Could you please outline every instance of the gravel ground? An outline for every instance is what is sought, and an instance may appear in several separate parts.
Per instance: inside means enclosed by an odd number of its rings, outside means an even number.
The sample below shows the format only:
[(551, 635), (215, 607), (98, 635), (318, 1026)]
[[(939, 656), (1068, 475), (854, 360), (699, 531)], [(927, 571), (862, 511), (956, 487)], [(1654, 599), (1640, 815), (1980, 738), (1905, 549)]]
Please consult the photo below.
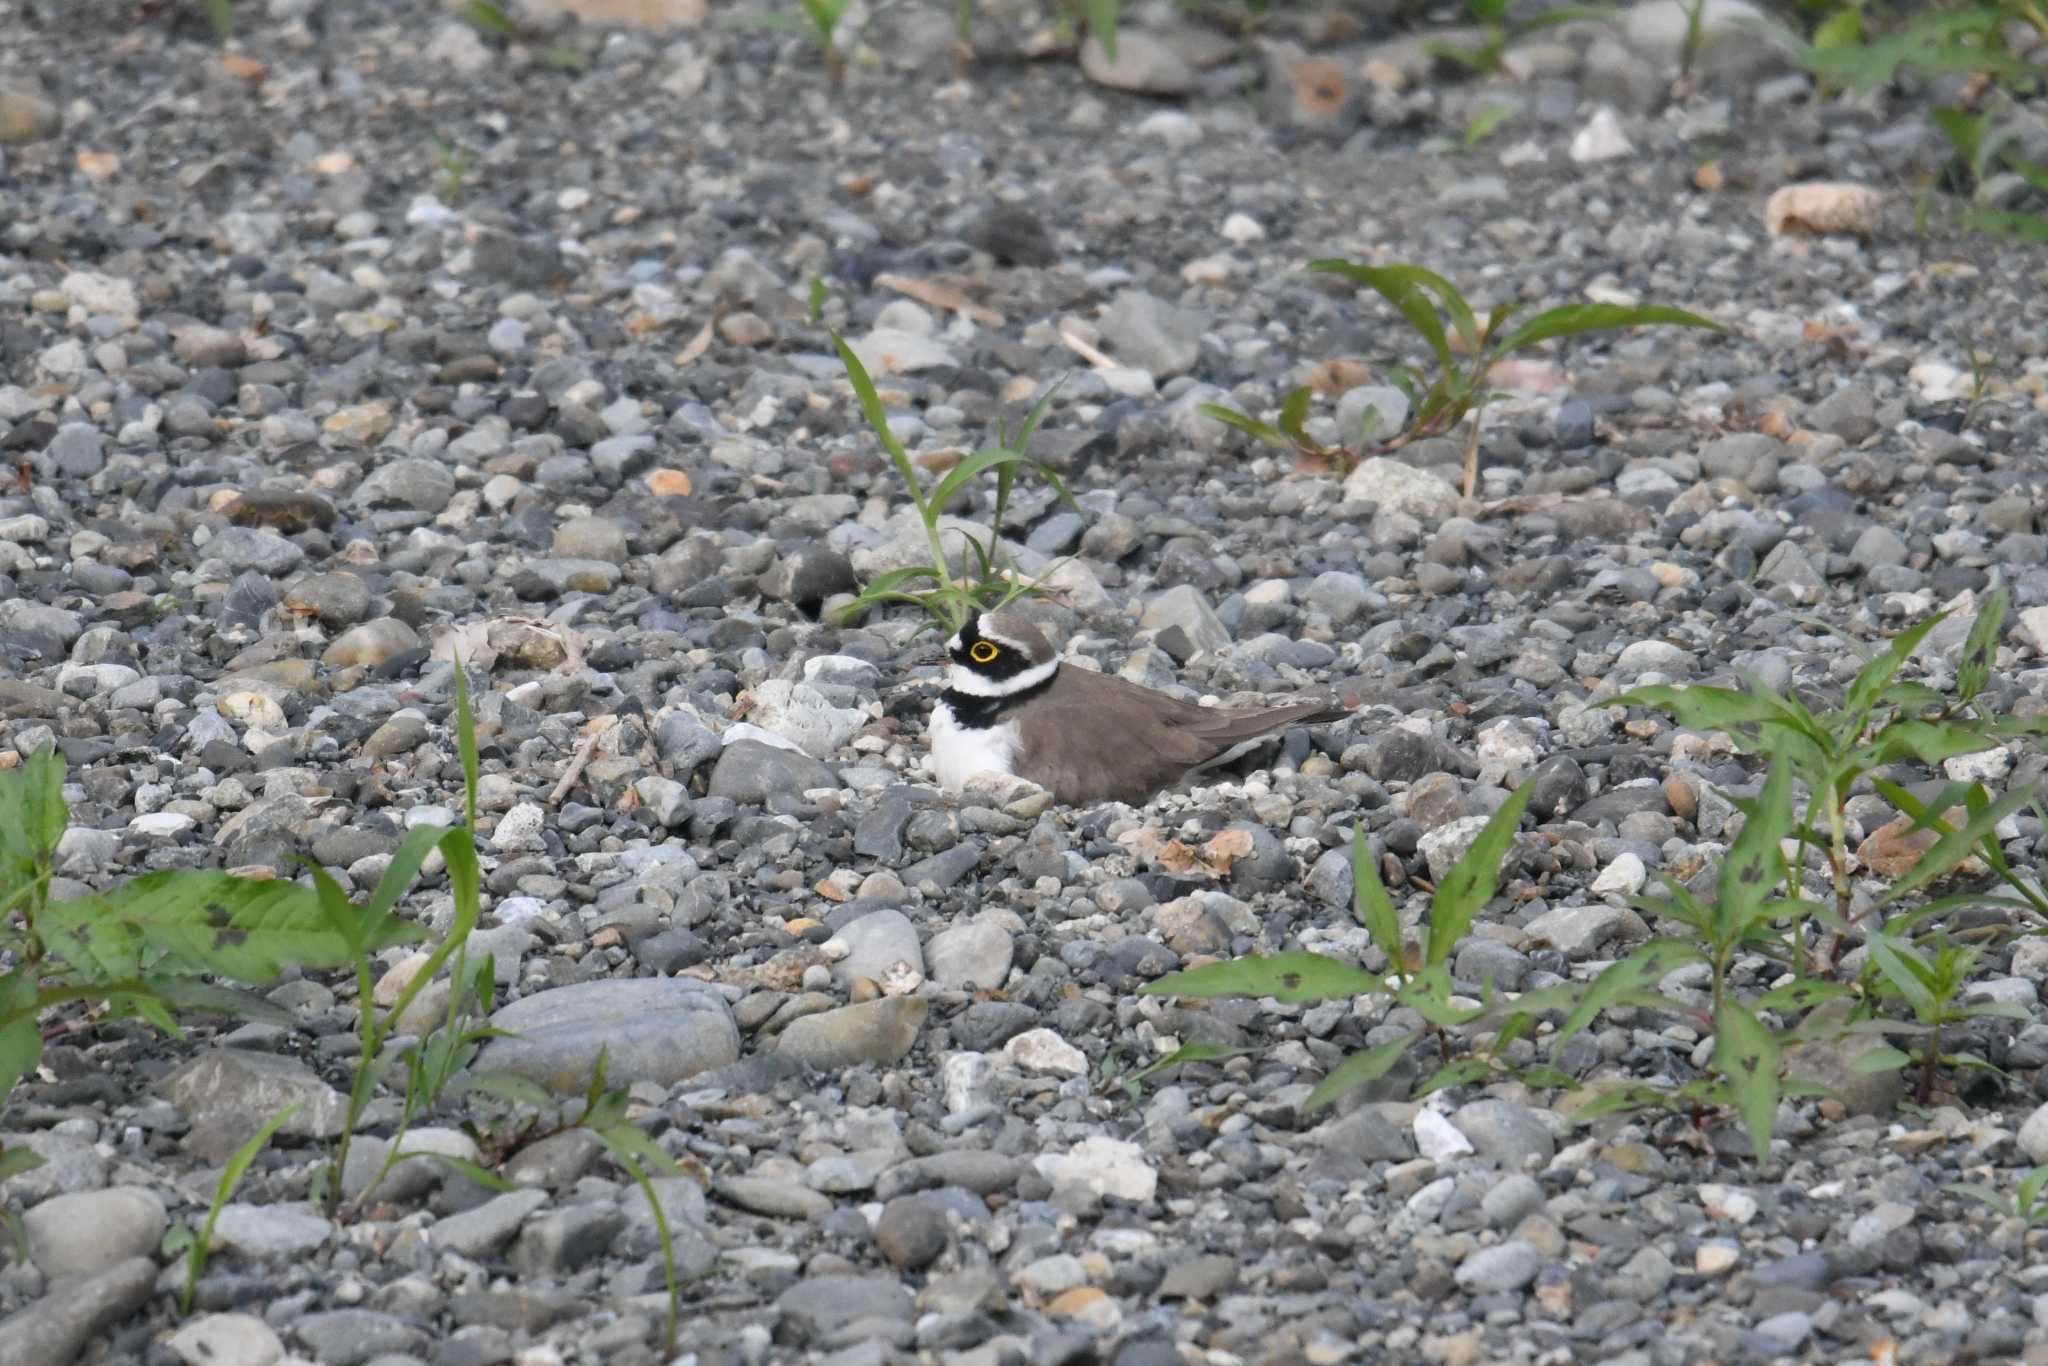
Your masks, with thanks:
[[(1502, 1084), (1414, 1106), (1406, 1077), (1307, 1115), (1309, 1087), (1393, 1020), (1372, 1000), (1307, 1008), (1139, 996), (1148, 979), (1223, 955), (1308, 946), (1380, 966), (1348, 915), (1347, 838), (1359, 824), (1403, 878), (1428, 879), (1512, 785), (1540, 785), (1494, 901), (1455, 958), (1458, 980), (1521, 989), (1592, 974), (1650, 931), (1625, 898), (1655, 872), (1697, 873), (1754, 770), (1725, 748), (1599, 703), (1634, 683), (1760, 677), (1826, 696), (1857, 667), (1850, 645), (2006, 584), (2016, 606), (1993, 689), (2008, 710), (2048, 708), (2042, 256), (2028, 248), (1916, 229), (1915, 195), (1944, 157), (1922, 114), (1946, 88), (1826, 101), (1763, 39), (1735, 32), (1674, 97), (1675, 5), (1543, 36), (1484, 82), (1441, 70), (1374, 5), (1275, 17), (1256, 38), (1139, 6), (1113, 64), (1076, 61), (1022, 18), (984, 14), (977, 65), (955, 68), (948, 5), (876, 15), (838, 88), (797, 41), (761, 32), (568, 27), (509, 50), (419, 3), (250, 0), (225, 57), (191, 6), (0, 1), (0, 743), (22, 755), (54, 739), (73, 769), (67, 886), (163, 868), (274, 866), (304, 852), (367, 889), (408, 828), (459, 806), (450, 656), (478, 662), (488, 911), (481, 930), (509, 999), (490, 1063), (574, 1089), (600, 1042), (656, 1140), (703, 1177), (662, 1183), (686, 1285), (682, 1359), (713, 1363), (2048, 1361), (2041, 1236), (1942, 1191), (1961, 1178), (2009, 1189), (2048, 1152), (2048, 1019), (1985, 1022), (1969, 1041), (2006, 1074), (1923, 1108), (1827, 1055), (1840, 1095), (1784, 1104), (1768, 1164), (1723, 1125), (1641, 1114), (1573, 1126), (1574, 1096)], [(48, 1163), (7, 1184), (29, 1253), (0, 1270), (0, 1363), (637, 1363), (661, 1358), (662, 1277), (647, 1204), (585, 1135), (540, 1140), (508, 1159), (508, 1195), (413, 1162), (341, 1223), (307, 1202), (353, 1064), (354, 981), (320, 974), (272, 990), (288, 1023), (196, 1021), (185, 1040), (67, 1015), (3, 1124)], [(1075, 654), (1153, 685), (1219, 696), (1333, 687), (1359, 710), (1223, 781), (1132, 808), (1058, 809), (1030, 792), (947, 798), (924, 767), (930, 640), (905, 616), (835, 630), (820, 610), (921, 543), (806, 300), (821, 275), (914, 452), (956, 452), (1066, 374), (1037, 449), (1064, 472), (1086, 515), (1026, 489), (1005, 528), (1027, 570), (1058, 563), (1059, 602), (1034, 608)], [(1329, 254), (1430, 264), (1488, 303), (1631, 299), (1687, 305), (1733, 329), (1591, 339), (1523, 366), (1487, 425), (1480, 497), (1458, 498), (1455, 444), (1427, 443), (1344, 476), (1294, 468), (1196, 413), (1208, 401), (1266, 413), (1317, 364), (1409, 347), (1387, 309), (1299, 269)], [(1691, 1014), (1616, 1010), (1558, 1060), (1585, 1078), (1690, 1078), (1705, 1054)], [(227, 1210), (190, 1318), (162, 1234), (203, 1214), (226, 1155), (286, 1098), (306, 1102)], [(1772, 236), (1764, 197), (1811, 179), (1863, 182), (1888, 196), (1864, 237)], [(1979, 989), (2040, 1012), (2041, 940), (1991, 952)], [(1188, 1040), (1257, 1046), (1126, 1093), (1112, 1079)], [(2042, 758), (2016, 749), (1983, 770), (2001, 786), (2035, 781)], [(452, 1108), (414, 1142), (475, 1153)], [(1922, 649), (1926, 677), (1951, 674), (1961, 622)], [(445, 925), (447, 884), (430, 878), (404, 911)], [(1389, 398), (1367, 388), (1318, 410), (1326, 425)], [(1515, 114), (1469, 151), (1470, 120), (1504, 100)], [(2019, 818), (2006, 848), (2031, 866), (2044, 831)], [(588, 56), (581, 76), (544, 59), (554, 40)], [(1859, 797), (1858, 839), (1889, 814)], [(1971, 346), (1993, 361), (1972, 403)]]

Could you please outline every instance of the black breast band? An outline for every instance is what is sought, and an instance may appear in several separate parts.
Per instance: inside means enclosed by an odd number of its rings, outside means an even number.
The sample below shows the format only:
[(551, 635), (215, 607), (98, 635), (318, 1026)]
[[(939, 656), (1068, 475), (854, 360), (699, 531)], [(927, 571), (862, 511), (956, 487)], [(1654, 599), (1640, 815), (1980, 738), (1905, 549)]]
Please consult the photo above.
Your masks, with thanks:
[(942, 692), (940, 699), (948, 705), (957, 724), (964, 729), (987, 729), (1002, 723), (1008, 711), (1050, 688), (1059, 671), (1055, 670), (1043, 680), (1030, 686), (1002, 696), (987, 697), (971, 694), (949, 687)]

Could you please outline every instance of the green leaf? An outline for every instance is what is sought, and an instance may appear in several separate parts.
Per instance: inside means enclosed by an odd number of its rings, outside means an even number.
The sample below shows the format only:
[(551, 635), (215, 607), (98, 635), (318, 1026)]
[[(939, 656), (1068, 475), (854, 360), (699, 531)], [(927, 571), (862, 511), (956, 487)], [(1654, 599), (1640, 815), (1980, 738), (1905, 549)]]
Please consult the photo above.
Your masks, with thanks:
[(1780, 1044), (1768, 1029), (1741, 1004), (1725, 1000), (1716, 1016), (1715, 1065), (1726, 1080), (1751, 1141), (1754, 1157), (1760, 1163), (1767, 1160), (1779, 1093)]
[(1463, 136), (1464, 145), (1468, 150), (1474, 148), (1520, 112), (1517, 106), (1504, 100), (1485, 105), (1467, 121)]
[(1947, 613), (1938, 613), (1910, 627), (1892, 639), (1884, 650), (1861, 670), (1846, 693), (1844, 709), (1852, 723), (1845, 734), (1851, 741), (1861, 734), (1870, 712), (1883, 696), (1896, 675), (1924, 639), (1945, 617)]
[(1950, 758), (1979, 752), (1996, 747), (1998, 741), (1981, 727), (1961, 721), (1935, 722), (1902, 719), (1889, 723), (1866, 745), (1858, 749), (1851, 758), (1862, 768), (1874, 768), (1909, 757), (1931, 766), (1939, 765)]
[(1442, 880), (1433, 898), (1425, 954), (1426, 966), (1446, 964), (1457, 943), (1464, 937), (1475, 917), (1496, 892), (1501, 862), (1518, 830), (1519, 822), (1534, 787), (1525, 782), (1492, 816), (1472, 844)]
[(1662, 305), (1625, 305), (1589, 303), (1561, 306), (1541, 313), (1527, 320), (1490, 348), (1493, 355), (1503, 355), (1555, 338), (1648, 325), (1671, 325), (1726, 331), (1724, 324), (1683, 309)]
[(1967, 1002), (1959, 1012), (1960, 1018), (2002, 1018), (2027, 1021), (2032, 1020), (2032, 1012), (2018, 1002), (1994, 999)]
[(1696, 730), (1731, 730), (1737, 727), (1777, 722), (1783, 719), (1782, 709), (1770, 698), (1726, 688), (1703, 685), (1678, 686), (1659, 684), (1632, 689), (1608, 700), (1604, 706), (1648, 706), (1667, 712), (1682, 726)]
[(1484, 1082), (1492, 1077), (1492, 1067), (1485, 1058), (1464, 1058), (1449, 1063), (1441, 1067), (1417, 1088), (1414, 1096), (1419, 1099), (1441, 1090)]
[(75, 968), (98, 980), (128, 978), (151, 972), (208, 972), (250, 982), (272, 981), (289, 965), (316, 968), (337, 966), (353, 961), (349, 945), (329, 921), (314, 890), (290, 881), (241, 878), (214, 871), (172, 870), (138, 876), (106, 892), (46, 906), (39, 924), (54, 949)]
[[(1704, 955), (1695, 945), (1683, 940), (1659, 939), (1646, 942), (1624, 959), (1610, 965), (1580, 991), (1576, 1005), (1553, 1040), (1553, 1051), (1590, 1024), (1600, 1011), (1617, 1004), (1646, 1004), (1664, 1001), (1658, 989), (1662, 979), (1675, 969), (1706, 960)], [(1529, 1000), (1526, 994), (1517, 1005)]]
[(1368, 931), (1371, 940), (1389, 959), (1394, 971), (1405, 972), (1404, 948), (1398, 914), (1380, 878), (1365, 829), (1361, 825), (1354, 827), (1352, 834), (1352, 874), (1355, 916)]
[(1060, 498), (1076, 511), (1081, 510), (1052, 469), (1022, 452), (1010, 448), (996, 447), (977, 451), (953, 467), (930, 492), (925, 504), (933, 516), (942, 513), (946, 507), (970, 481), (989, 471), (1009, 467), (1029, 467), (1037, 470)]
[(22, 1079), (33, 1074), (40, 1063), (43, 1042), (39, 1021), (37, 986), (35, 975), (26, 969), (17, 969), (0, 978), (0, 1102), (4, 1100)]
[(1996, 649), (2010, 603), (2009, 591), (2001, 588), (1992, 593), (1974, 620), (1958, 661), (1958, 690), (1964, 703), (1974, 699), (1988, 683), (1996, 660)]
[(1759, 997), (1754, 1004), (1757, 1009), (1785, 1013), (1810, 1010), (1827, 1001), (1846, 998), (1853, 999), (1856, 994), (1851, 988), (1840, 984), (1808, 978), (1796, 980), (1771, 990)]
[(1923, 1022), (1930, 1021), (1943, 1005), (1936, 997), (1934, 969), (1916, 947), (1906, 941), (1881, 932), (1874, 932), (1868, 946), (1869, 957), (1879, 968), (1885, 979), (1909, 1005)]
[(1860, 1074), (1872, 1074), (1898, 1070), (1911, 1064), (1914, 1060), (1910, 1055), (1892, 1045), (1881, 1043), (1875, 1045), (1858, 1055), (1851, 1063), (1851, 1071)]
[(2015, 1203), (2023, 1211), (2032, 1212), (2044, 1187), (2048, 1185), (2048, 1164), (2034, 1167), (2022, 1180), (2017, 1190)]
[(1950, 1193), (1979, 1202), (2008, 1217), (2020, 1217), (2014, 1202), (1995, 1189), (1980, 1183), (1956, 1182), (1945, 1184), (1942, 1189)]
[(1995, 840), (1995, 827), (2009, 815), (2027, 805), (2033, 794), (2023, 789), (2005, 795), (1990, 804), (1972, 812), (1962, 826), (1942, 834), (1905, 875), (1877, 903), (1880, 907), (1887, 906), (1930, 882), (1947, 874), (1963, 861), (1981, 841)]
[(1420, 1036), (1412, 1033), (1385, 1043), (1353, 1053), (1310, 1092), (1303, 1105), (1305, 1114), (1320, 1109), (1357, 1087), (1378, 1079), (1390, 1071)]
[(1295, 443), (1304, 446), (1316, 445), (1305, 434), (1304, 427), (1311, 405), (1313, 394), (1307, 386), (1301, 386), (1291, 391), (1283, 402), (1278, 424), (1282, 432)]
[(20, 1146), (0, 1148), (0, 1182), (43, 1165), (44, 1159), (32, 1149)]
[(230, 1201), (258, 1155), (278, 1131), (301, 1107), (301, 1101), (292, 1101), (274, 1114), (236, 1150), (223, 1168), (207, 1215), (202, 1227), (187, 1249), (187, 1272), (181, 1296), (181, 1312), (189, 1315), (195, 1290), (211, 1249), (211, 1241), (220, 1213)]
[(22, 875), (54, 856), (59, 841), (68, 827), (69, 809), (62, 792), (67, 766), (47, 743), (11, 772), (0, 773), (0, 857)]
[[(1399, 311), (1426, 343), (1442, 368), (1447, 371), (1456, 369), (1457, 363), (1442, 321), (1435, 307), (1421, 291), (1417, 281), (1417, 274), (1434, 274), (1412, 266), (1368, 266), (1341, 259), (1330, 258), (1311, 262), (1307, 269), (1315, 272), (1340, 274), (1377, 292)], [(1476, 321), (1471, 329), (1476, 333)]]
[(841, 335), (834, 331), (831, 335), (863, 416), (891, 459), (921, 518), (930, 521), (932, 516), (917, 469), (906, 450), (891, 429), (877, 390), (859, 357)]
[(1287, 434), (1278, 428), (1250, 417), (1236, 410), (1216, 404), (1201, 404), (1196, 411), (1207, 417), (1243, 432), (1260, 441), (1280, 448), (1291, 448), (1295, 444)]
[(1079, 7), (1086, 22), (1089, 33), (1100, 41), (1105, 55), (1112, 63), (1117, 59), (1117, 33), (1120, 16), (1120, 0), (1078, 0)]
[(1249, 1054), (1256, 1050), (1250, 1048), (1198, 1042), (1191, 1042), (1182, 1045), (1164, 1057), (1158, 1059), (1144, 1067), (1118, 1078), (1114, 1084), (1120, 1086), (1132, 1086), (1162, 1072), (1190, 1063), (1221, 1060)]
[(408, 1153), (404, 1156), (425, 1156), (458, 1173), (476, 1185), (493, 1191), (502, 1192), (518, 1189), (517, 1185), (501, 1175), (473, 1161), (449, 1154), (437, 1152)]
[(1780, 842), (1791, 825), (1791, 770), (1785, 763), (1773, 763), (1760, 796), (1753, 803), (1739, 804), (1747, 817), (1720, 867), (1714, 936), (1717, 947), (1733, 946), (1758, 919), (1765, 902), (1786, 880), (1787, 870)]
[(1814, 29), (1812, 44), (1814, 48), (1823, 50), (1853, 47), (1859, 44), (1863, 37), (1863, 22), (1860, 10), (1852, 6), (1845, 6), (1828, 17)]
[(1300, 951), (1268, 956), (1252, 956), (1169, 974), (1143, 986), (1140, 994), (1202, 997), (1237, 997), (1270, 998), (1288, 1004), (1347, 998), (1388, 991), (1384, 979), (1330, 956)]

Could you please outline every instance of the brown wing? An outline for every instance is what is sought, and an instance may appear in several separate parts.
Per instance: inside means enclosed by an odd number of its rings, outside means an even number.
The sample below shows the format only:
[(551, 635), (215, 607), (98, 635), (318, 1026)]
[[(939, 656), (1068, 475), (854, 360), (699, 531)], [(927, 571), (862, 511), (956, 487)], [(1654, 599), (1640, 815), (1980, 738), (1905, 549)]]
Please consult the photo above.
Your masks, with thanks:
[(1035, 743), (1027, 736), (1019, 760), (1018, 770), (1049, 789), (1059, 802), (1078, 806), (1111, 799), (1137, 804), (1242, 745), (1290, 725), (1335, 721), (1350, 712), (1321, 697), (1269, 708), (1242, 710), (1205, 707), (1148, 689), (1121, 678), (1062, 665), (1059, 674), (1061, 732), (1056, 738)]

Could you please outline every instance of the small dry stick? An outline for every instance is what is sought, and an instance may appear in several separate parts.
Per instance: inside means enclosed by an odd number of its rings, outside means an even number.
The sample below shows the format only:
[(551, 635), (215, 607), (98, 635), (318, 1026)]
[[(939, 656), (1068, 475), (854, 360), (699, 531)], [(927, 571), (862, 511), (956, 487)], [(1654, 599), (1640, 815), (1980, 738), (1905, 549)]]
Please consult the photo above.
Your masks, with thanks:
[(607, 718), (610, 724), (598, 728), (585, 738), (562, 777), (550, 794), (549, 805), (558, 806), (580, 777), (593, 755), (602, 738), (618, 725), (617, 717)]

